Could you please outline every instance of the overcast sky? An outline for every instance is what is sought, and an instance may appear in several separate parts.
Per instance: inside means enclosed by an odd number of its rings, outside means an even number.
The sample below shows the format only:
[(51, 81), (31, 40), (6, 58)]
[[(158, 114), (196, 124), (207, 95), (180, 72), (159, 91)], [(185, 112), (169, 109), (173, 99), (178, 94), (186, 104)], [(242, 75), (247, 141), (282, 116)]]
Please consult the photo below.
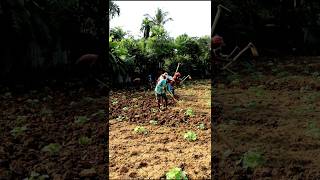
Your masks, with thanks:
[(177, 37), (177, 36), (185, 33), (191, 36), (195, 36), (200, 37), (206, 35), (210, 36), (211, 28), (211, 1), (114, 1), (120, 8), (120, 15), (118, 18), (117, 16), (110, 20), (110, 24), (111, 28), (119, 26), (123, 28), (123, 30), (128, 31), (136, 37), (140, 37), (143, 35), (140, 31), (142, 21), (144, 17), (143, 15), (147, 13), (154, 17), (157, 8), (159, 7), (163, 10), (169, 12), (168, 17), (172, 17), (173, 21), (169, 21), (165, 24), (165, 28), (169, 33), (170, 37)]

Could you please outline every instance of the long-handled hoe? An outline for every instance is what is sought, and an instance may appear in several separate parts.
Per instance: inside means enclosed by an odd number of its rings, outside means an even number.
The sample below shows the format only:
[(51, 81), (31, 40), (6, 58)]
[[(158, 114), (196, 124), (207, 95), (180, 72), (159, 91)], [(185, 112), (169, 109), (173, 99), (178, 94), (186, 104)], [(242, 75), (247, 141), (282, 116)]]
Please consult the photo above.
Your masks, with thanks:
[(187, 76), (181, 79), (183, 80), (179, 83), (182, 84), (183, 82), (184, 81), (188, 78), (189, 79), (191, 79), (191, 76), (189, 75)]
[(174, 95), (169, 91), (168, 90), (168, 94), (172, 97), (175, 102), (179, 102), (178, 101), (175, 97), (174, 99)]

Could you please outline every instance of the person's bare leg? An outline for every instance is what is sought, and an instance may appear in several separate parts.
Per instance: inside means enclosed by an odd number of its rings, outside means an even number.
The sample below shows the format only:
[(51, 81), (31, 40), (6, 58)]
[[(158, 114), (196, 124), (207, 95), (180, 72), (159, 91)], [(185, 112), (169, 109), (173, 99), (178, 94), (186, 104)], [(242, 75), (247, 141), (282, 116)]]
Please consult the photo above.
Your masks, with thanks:
[(157, 101), (159, 111), (160, 109), (160, 99), (158, 97)]
[(168, 99), (169, 98), (165, 97), (165, 109), (167, 109)]

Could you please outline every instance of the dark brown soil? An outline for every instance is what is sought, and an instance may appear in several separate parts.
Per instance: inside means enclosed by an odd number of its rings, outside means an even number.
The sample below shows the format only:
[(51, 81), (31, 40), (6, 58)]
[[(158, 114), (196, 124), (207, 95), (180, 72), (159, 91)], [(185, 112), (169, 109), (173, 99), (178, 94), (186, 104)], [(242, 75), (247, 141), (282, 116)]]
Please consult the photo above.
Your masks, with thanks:
[[(320, 179), (320, 157), (319, 153), (320, 143), (320, 125), (319, 121), (320, 113), (320, 95), (319, 91), (320, 79), (317, 74), (318, 70), (310, 69), (306, 72), (305, 69), (309, 63), (314, 63), (314, 58), (309, 62), (307, 58), (289, 59), (280, 64), (274, 64), (267, 67), (266, 62), (261, 63), (257, 68), (261, 73), (260, 78), (253, 74), (246, 72), (241, 72), (240, 77), (238, 82), (230, 83), (226, 81), (218, 83), (217, 96), (218, 101), (223, 103), (223, 122), (218, 125), (218, 136), (223, 138), (218, 139), (219, 175), (219, 179)], [(250, 168), (244, 168), (244, 162), (243, 160), (244, 154), (249, 151), (256, 151), (266, 160), (258, 166)], [(272, 72), (271, 69), (277, 69), (277, 73)]]
[[(210, 153), (211, 141), (210, 118), (210, 80), (204, 81), (193, 81), (184, 88), (177, 89), (176, 92), (180, 97), (181, 102), (175, 103), (169, 96), (169, 109), (159, 112), (153, 91), (141, 92), (134, 92), (120, 91), (114, 92), (110, 95), (109, 112), (110, 125), (109, 132), (109, 158), (110, 162), (109, 167), (110, 179), (120, 179), (145, 178), (158, 179), (165, 176), (166, 172), (173, 167), (180, 167), (186, 172), (188, 177), (192, 179), (210, 179), (211, 175), (211, 158)], [(197, 135), (198, 139), (194, 142), (189, 142), (184, 139), (183, 134), (190, 130), (194, 131)], [(137, 126), (144, 126), (148, 131), (148, 135), (136, 134), (133, 129)], [(194, 117), (188, 117), (184, 114), (187, 108), (192, 108), (195, 115)], [(198, 123), (204, 123), (206, 128), (203, 130), (197, 128)], [(159, 123), (157, 125), (153, 125), (148, 122), (153, 119)]]
[[(103, 179), (105, 172), (105, 163), (103, 157), (105, 148), (103, 143), (106, 133), (106, 119), (105, 115), (106, 99), (106, 94), (103, 96), (99, 90), (79, 88), (71, 84), (67, 84), (62, 87), (47, 87), (25, 93), (19, 94), (7, 90), (0, 95), (0, 139), (1, 143), (0, 150), (0, 179), (21, 179), (31, 177), (32, 172), (36, 173), (40, 176), (47, 176), (51, 179), (79, 179), (83, 176), (90, 176), (94, 179)], [(50, 155), (50, 153), (41, 150), (51, 143), (56, 143), (60, 145), (61, 149), (55, 154)], [(92, 140), (88, 145), (80, 145), (78, 139), (83, 136), (86, 136)], [(75, 116), (86, 116), (88, 121), (83, 124), (79, 124), (75, 123)], [(24, 126), (27, 128), (19, 134), (14, 137), (13, 129)], [(86, 172), (82, 170), (94, 168)]]

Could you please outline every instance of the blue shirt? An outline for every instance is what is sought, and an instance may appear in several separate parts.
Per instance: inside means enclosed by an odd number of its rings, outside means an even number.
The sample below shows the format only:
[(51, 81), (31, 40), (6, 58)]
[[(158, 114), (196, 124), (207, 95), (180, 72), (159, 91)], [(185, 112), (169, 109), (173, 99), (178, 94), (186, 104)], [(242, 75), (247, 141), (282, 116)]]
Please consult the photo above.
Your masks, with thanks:
[(155, 92), (158, 94), (162, 94), (165, 93), (164, 88), (166, 88), (167, 84), (167, 81), (165, 79), (161, 79), (163, 80), (160, 80), (157, 84), (155, 88)]

